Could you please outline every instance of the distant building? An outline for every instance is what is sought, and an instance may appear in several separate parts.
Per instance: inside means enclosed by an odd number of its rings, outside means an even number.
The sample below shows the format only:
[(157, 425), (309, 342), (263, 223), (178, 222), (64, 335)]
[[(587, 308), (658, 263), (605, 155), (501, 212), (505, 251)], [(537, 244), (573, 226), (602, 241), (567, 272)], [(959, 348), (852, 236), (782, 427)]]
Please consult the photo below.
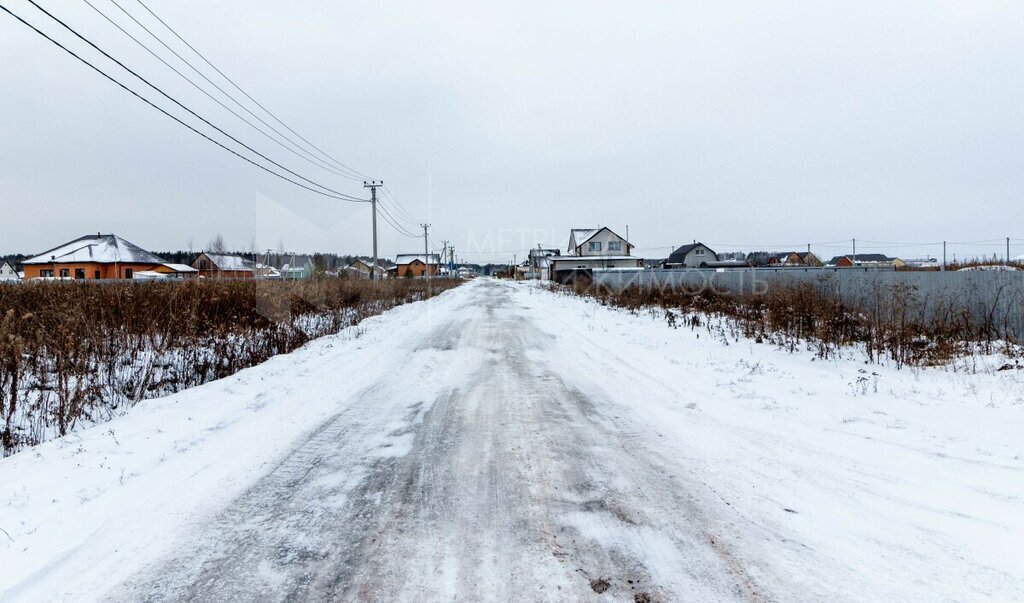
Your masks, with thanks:
[(419, 277), (425, 274), (431, 276), (437, 276), (439, 272), (440, 258), (439, 254), (398, 254), (396, 257), (396, 265), (393, 270), (396, 277), (401, 278), (408, 276)]
[(675, 268), (705, 268), (714, 263), (719, 261), (718, 255), (711, 249), (702, 243), (695, 241), (694, 243), (681, 246), (671, 253), (665, 263), (665, 267), (670, 269)]
[(772, 255), (768, 260), (768, 266), (791, 267), (819, 267), (823, 264), (816, 255), (808, 251), (804, 252), (788, 251), (790, 252), (779, 253)]
[[(344, 268), (343, 272), (351, 278), (369, 279), (371, 275), (372, 262), (359, 258), (354, 261)], [(375, 277), (378, 279), (386, 278), (388, 274), (388, 268), (382, 264), (378, 264)]]
[(258, 264), (254, 261), (237, 255), (209, 253), (200, 254), (191, 266), (198, 270), (199, 276), (206, 278), (252, 278), (256, 275)]
[(14, 265), (7, 261), (3, 261), (0, 265), (0, 281), (13, 281), (20, 280), (21, 276)]
[(153, 272), (162, 275), (167, 278), (190, 278), (197, 277), (199, 272), (197, 269), (185, 264), (163, 263), (153, 269)]
[(539, 247), (528, 251), (528, 260), (529, 270), (525, 272), (525, 278), (530, 279), (546, 279), (550, 278), (551, 259), (562, 256), (560, 250), (555, 248), (543, 248)]
[(273, 265), (283, 280), (301, 280), (309, 278), (314, 274), (314, 264), (312, 256), (301, 254), (286, 255), (278, 256), (277, 263)]
[(131, 279), (136, 272), (150, 271), (163, 264), (164, 260), (122, 238), (112, 234), (97, 234), (85, 236), (47, 251), (22, 262), (25, 279), (44, 278), (57, 278), (83, 280), (114, 279)]
[(867, 253), (865, 254), (835, 256), (829, 261), (828, 265), (838, 267), (873, 267), (886, 268), (890, 267), (897, 268), (906, 266), (906, 262), (898, 258), (889, 257), (883, 254), (873, 253)]

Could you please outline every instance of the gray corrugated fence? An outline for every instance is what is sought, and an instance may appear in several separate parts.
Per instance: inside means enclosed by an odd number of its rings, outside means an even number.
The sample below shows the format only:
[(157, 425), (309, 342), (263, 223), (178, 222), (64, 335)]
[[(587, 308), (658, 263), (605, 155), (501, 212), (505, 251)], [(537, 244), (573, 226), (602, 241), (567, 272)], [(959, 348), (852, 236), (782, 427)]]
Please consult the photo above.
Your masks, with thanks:
[(888, 313), (902, 312), (910, 319), (924, 322), (940, 318), (946, 320), (970, 320), (976, 325), (986, 324), (992, 326), (1000, 336), (1008, 336), (1019, 341), (1024, 339), (1024, 271), (966, 271), (924, 272), (850, 268), (806, 268), (766, 269), (716, 269), (620, 271), (593, 271), (593, 283), (617, 291), (633, 285), (657, 288), (684, 288), (688, 290), (710, 290), (727, 294), (756, 295), (769, 293), (775, 288), (810, 282), (821, 294), (837, 297), (851, 307), (863, 310)]

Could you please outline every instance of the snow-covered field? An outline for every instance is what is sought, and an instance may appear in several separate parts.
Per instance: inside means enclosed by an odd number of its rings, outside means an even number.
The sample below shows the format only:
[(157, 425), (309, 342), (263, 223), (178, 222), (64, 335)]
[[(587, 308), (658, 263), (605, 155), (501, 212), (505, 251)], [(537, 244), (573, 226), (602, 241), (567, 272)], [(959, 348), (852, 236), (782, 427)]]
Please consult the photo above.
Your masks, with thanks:
[(1024, 376), (1021, 371), (956, 372), (941, 368), (894, 370), (851, 358), (827, 362), (743, 340), (726, 344), (703, 329), (668, 328), (663, 317), (636, 315), (530, 285), (477, 280), (426, 302), (411, 303), (226, 379), (137, 405), (125, 416), (0, 461), (0, 601), (237, 599), (507, 600), (626, 599), (645, 592), (655, 600), (1024, 600)]

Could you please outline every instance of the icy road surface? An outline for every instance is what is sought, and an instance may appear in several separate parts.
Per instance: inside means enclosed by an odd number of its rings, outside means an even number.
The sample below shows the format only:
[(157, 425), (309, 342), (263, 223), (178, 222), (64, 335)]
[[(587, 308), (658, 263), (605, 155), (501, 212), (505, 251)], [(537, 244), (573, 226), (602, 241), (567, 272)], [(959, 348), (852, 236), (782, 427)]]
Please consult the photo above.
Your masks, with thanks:
[(824, 362), (743, 341), (727, 344), (706, 330), (670, 329), (662, 317), (637, 316), (531, 287), (479, 279), (428, 302), (408, 305), (231, 378), (136, 407), (127, 416), (0, 462), (0, 600), (219, 601), (370, 600), (374, 601), (719, 600), (1024, 600), (1024, 447), (1021, 442), (1024, 389), (1018, 371), (973, 376), (941, 370), (897, 371), (852, 360)]

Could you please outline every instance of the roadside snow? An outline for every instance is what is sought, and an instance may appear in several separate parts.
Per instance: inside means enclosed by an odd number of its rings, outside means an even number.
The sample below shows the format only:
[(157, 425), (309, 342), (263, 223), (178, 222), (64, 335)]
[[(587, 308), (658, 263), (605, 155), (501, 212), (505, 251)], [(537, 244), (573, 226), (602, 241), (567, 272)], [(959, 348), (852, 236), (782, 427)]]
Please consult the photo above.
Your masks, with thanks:
[[(524, 561), (549, 578), (536, 598), (572, 598), (581, 567), (610, 567), (619, 558), (640, 560), (638, 569), (666, 599), (715, 600), (732, 592), (735, 599), (823, 600), (1024, 601), (1024, 376), (1017, 370), (973, 374), (938, 368), (897, 370), (852, 359), (821, 361), (808, 352), (791, 353), (746, 340), (724, 341), (706, 329), (670, 328), (662, 315), (629, 312), (529, 285), (477, 280), (430, 300), (400, 307), (229, 378), (136, 406), (127, 415), (0, 461), (0, 601), (91, 600), (185, 544), (204, 544), (200, 529), (256, 482), (284, 464), (305, 462), (289, 455), (314, 433), (327, 441), (351, 419), (353, 436), (338, 437), (337, 466), (325, 508), (339, 509), (356, 492), (374, 458), (434, 459), (428, 468), (406, 467), (410, 479), (431, 479), (415, 500), (431, 509), (451, 507), (451, 501), (432, 499), (451, 492), (466, 522), (516, 516), (493, 493), (505, 485), (551, 525), (508, 524), (506, 543), (533, 533), (553, 534), (554, 555), (549, 540), (526, 542), (537, 555)], [(445, 557), (444, 582), (424, 575), (423, 590), (451, 596), (473, 562), (486, 568), (480, 592), (503, 592), (494, 582), (508, 579), (506, 561), (519, 551), (466, 548), (466, 557)], [(421, 507), (387, 509), (389, 491), (384, 485), (379, 510), (359, 520), (376, 529), (374, 514), (398, 514), (397, 540), (427, 529)], [(378, 547), (403, 545), (428, 560), (451, 531), (411, 543), (376, 543)], [(514, 359), (491, 339), (497, 326), (523, 351)], [(522, 458), (521, 470), (488, 477), (493, 463)], [(388, 558), (388, 567), (426, 572), (432, 567)], [(719, 563), (731, 574), (694, 581)], [(490, 387), (475, 387), (483, 366), (492, 370)], [(629, 592), (623, 580), (608, 574), (614, 593)], [(580, 400), (552, 400), (550, 392), (569, 392)], [(461, 479), (482, 490), (453, 488)], [(477, 299), (501, 298), (485, 309)], [(429, 432), (418, 433), (430, 412)], [(734, 592), (718, 588), (735, 579)]]
[(358, 400), (363, 391), (388, 378), (392, 363), (407, 354), (402, 348), (407, 339), (430, 331), (435, 303), (419, 302), (402, 305), (334, 335), (316, 339), (293, 353), (281, 355), (231, 376), (166, 397), (140, 402), (125, 415), (0, 460), (0, 600), (51, 601), (58, 583), (73, 581), (68, 591), (84, 598), (132, 572), (194, 534), (188, 533), (200, 520), (228, 503), (264, 474), (301, 438)]
[[(662, 312), (634, 314), (568, 295), (555, 295), (532, 286), (523, 293), (557, 343), (565, 372), (574, 375), (578, 386), (615, 403), (638, 418), (659, 449), (666, 451), (699, 490), (719, 502), (720, 535), (769, 592), (791, 593), (780, 598), (879, 600), (1024, 600), (1024, 375), (1015, 370), (972, 374), (940, 368), (898, 370), (854, 360), (819, 361), (809, 351), (791, 353), (747, 340), (723, 342), (704, 329), (668, 328)], [(597, 375), (602, 391), (592, 391)], [(794, 593), (793, 579), (803, 586)]]

